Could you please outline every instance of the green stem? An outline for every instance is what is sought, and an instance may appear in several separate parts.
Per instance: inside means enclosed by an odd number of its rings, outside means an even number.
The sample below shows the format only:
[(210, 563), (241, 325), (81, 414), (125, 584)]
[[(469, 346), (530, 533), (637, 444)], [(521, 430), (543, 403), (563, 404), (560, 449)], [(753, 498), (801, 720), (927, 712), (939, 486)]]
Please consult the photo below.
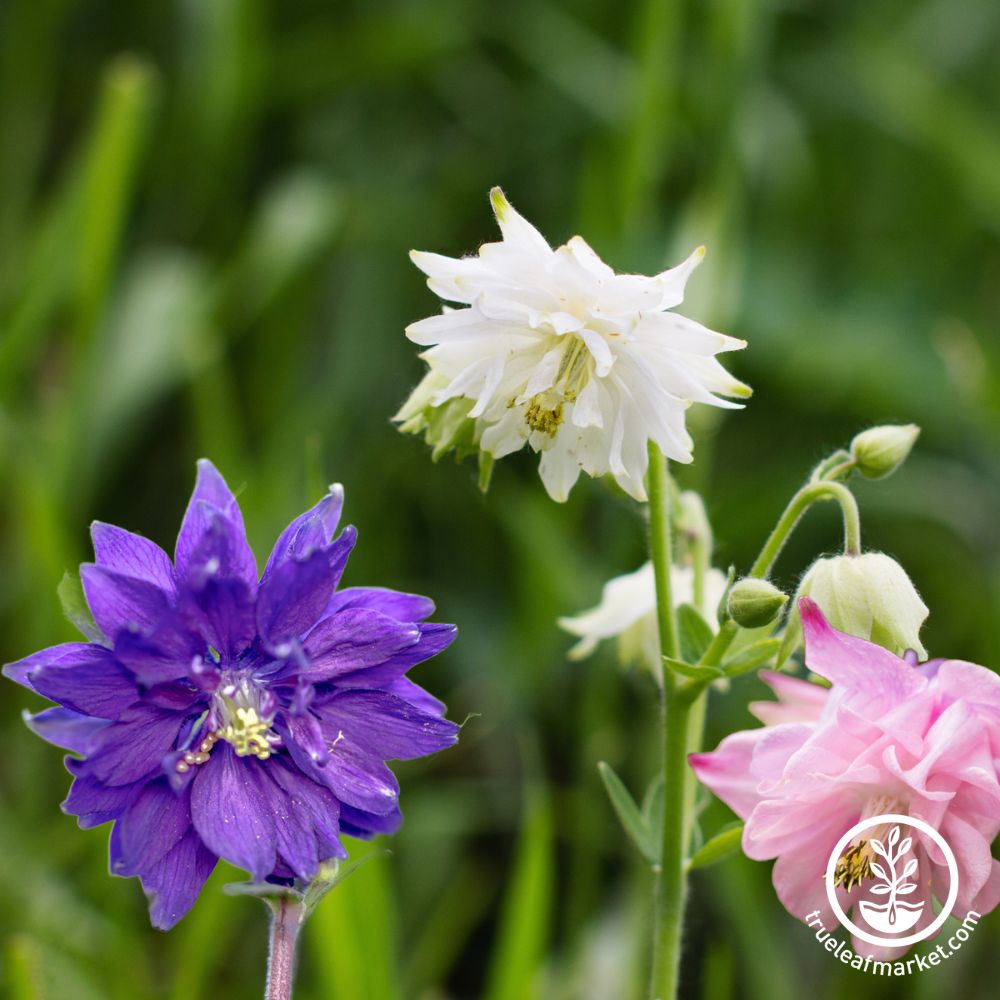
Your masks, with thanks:
[(661, 859), (655, 887), (655, 916), (652, 977), (650, 991), (650, 1000), (673, 1000), (678, 994), (682, 935), (686, 897), (685, 857), (691, 822), (687, 757), (692, 727), (692, 700), (689, 694), (678, 685), (670, 684), (662, 692), (663, 712), (664, 820)]
[(648, 445), (649, 467), (650, 553), (653, 564), (657, 599), (657, 620), (662, 654), (677, 659), (679, 650), (675, 608), (673, 604), (671, 587), (672, 541), (670, 500), (671, 494), (665, 458), (656, 444), (650, 441)]
[[(655, 868), (654, 901), (655, 908), (651, 1000), (674, 1000), (677, 990), (685, 897), (684, 861), (689, 824), (687, 759), (692, 698), (678, 683), (671, 671), (664, 668), (661, 689), (661, 747), (664, 781), (664, 824), (660, 866)], [(676, 618), (670, 583), (672, 549), (670, 505), (671, 495), (665, 459), (657, 446), (649, 442), (650, 551), (656, 587), (657, 615), (661, 653), (676, 658), (679, 652)]]
[(807, 483), (792, 497), (747, 576), (766, 579), (790, 534), (805, 511), (816, 501), (830, 499), (837, 501), (841, 507), (844, 525), (844, 546), (846, 554), (855, 555), (860, 554), (860, 519), (856, 501), (850, 490), (837, 482), (820, 481)]

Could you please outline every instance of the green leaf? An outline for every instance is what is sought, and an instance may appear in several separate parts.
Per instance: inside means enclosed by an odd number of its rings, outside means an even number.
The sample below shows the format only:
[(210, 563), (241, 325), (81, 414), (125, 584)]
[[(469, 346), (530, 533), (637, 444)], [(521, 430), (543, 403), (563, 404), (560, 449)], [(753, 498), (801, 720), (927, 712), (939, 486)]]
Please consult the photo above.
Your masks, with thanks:
[(743, 831), (743, 823), (737, 821), (722, 828), (717, 834), (702, 845), (689, 860), (686, 867), (690, 870), (706, 867), (721, 861), (739, 849)]
[(662, 772), (651, 781), (644, 797), (642, 808), (642, 815), (651, 836), (657, 863), (661, 859), (663, 832), (665, 793), (665, 784)]
[(656, 864), (659, 859), (658, 842), (654, 837), (649, 824), (628, 790), (609, 764), (602, 761), (597, 766), (614, 809), (625, 831), (645, 858), (652, 864)]
[(58, 586), (57, 592), (65, 616), (82, 634), (94, 643), (107, 644), (107, 639), (94, 620), (87, 604), (79, 576), (66, 570)]
[(678, 635), (681, 656), (679, 658), (688, 663), (696, 663), (701, 659), (712, 640), (714, 635), (712, 628), (692, 605), (684, 603), (677, 608)]
[(737, 676), (757, 668), (769, 661), (776, 655), (781, 644), (780, 640), (776, 638), (769, 638), (754, 643), (736, 654), (730, 659), (724, 662), (724, 669), (726, 676)]
[(695, 665), (664, 656), (662, 660), (665, 667), (687, 678), (708, 683), (725, 676), (724, 672), (721, 668), (708, 665)]

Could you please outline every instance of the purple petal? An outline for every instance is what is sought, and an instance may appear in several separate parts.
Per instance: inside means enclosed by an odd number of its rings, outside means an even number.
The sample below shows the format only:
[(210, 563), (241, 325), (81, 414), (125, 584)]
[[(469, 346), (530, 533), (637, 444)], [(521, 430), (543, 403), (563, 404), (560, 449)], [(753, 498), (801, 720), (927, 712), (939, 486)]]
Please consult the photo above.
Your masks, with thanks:
[(307, 880), (314, 876), (318, 862), (334, 857), (346, 858), (346, 852), (339, 840), (339, 820), (340, 804), (330, 791), (309, 779), (289, 761), (281, 756), (268, 761), (267, 773), (276, 786), (278, 793), (276, 819), (279, 853), (296, 875)]
[(175, 553), (176, 570), (179, 578), (186, 578), (192, 567), (192, 560), (206, 533), (213, 529), (224, 534), (227, 540), (227, 575), (236, 575), (244, 580), (252, 592), (256, 590), (257, 579), (256, 562), (247, 540), (241, 511), (234, 497), (223, 479), (210, 461), (203, 459), (198, 462), (197, 481), (179, 532)]
[(188, 797), (175, 795), (164, 778), (145, 784), (133, 798), (116, 823), (117, 851), (113, 852), (112, 869), (114, 873), (126, 876), (139, 874), (154, 867), (180, 840), (192, 826)]
[(106, 786), (92, 777), (88, 763), (71, 759), (67, 761), (67, 768), (75, 777), (67, 797), (61, 805), (63, 812), (77, 817), (80, 828), (90, 828), (117, 818), (124, 812), (142, 788), (142, 783), (114, 786)]
[(422, 596), (400, 592), (389, 589), (373, 587), (354, 587), (340, 591), (332, 597), (326, 613), (331, 614), (351, 608), (369, 608), (402, 622), (419, 622), (430, 616), (435, 610), (434, 601)]
[(90, 643), (70, 642), (46, 648), (20, 660), (3, 665), (2, 675), (34, 691), (32, 676), (42, 666), (61, 666), (70, 667), (90, 662), (101, 653), (107, 653), (106, 647)]
[(31, 673), (31, 683), (38, 693), (77, 712), (106, 719), (117, 719), (128, 707), (139, 701), (139, 691), (133, 677), (115, 659), (112, 653), (102, 647), (94, 646), (89, 658), (79, 662), (41, 665)]
[(204, 640), (175, 621), (169, 620), (148, 635), (130, 632), (120, 632), (115, 641), (115, 658), (135, 675), (139, 682), (145, 685), (154, 685), (188, 677), (193, 659), (206, 651)]
[(250, 872), (255, 881), (261, 881), (273, 870), (276, 859), (276, 833), (274, 819), (275, 794), (273, 786), (264, 774), (267, 764), (254, 758), (239, 758), (228, 744), (218, 744), (208, 762), (198, 768), (199, 772), (191, 787), (191, 813), (195, 828), (208, 848), (220, 857)]
[(340, 827), (343, 833), (349, 836), (368, 840), (377, 835), (392, 834), (396, 832), (401, 825), (403, 817), (398, 807), (386, 815), (378, 815), (344, 805), (341, 809)]
[(312, 508), (291, 522), (282, 533), (274, 546), (262, 575), (262, 583), (282, 563), (289, 560), (301, 560), (317, 549), (326, 549), (338, 525), (343, 503), (343, 487), (338, 484), (330, 486), (330, 493)]
[(333, 590), (338, 585), (357, 540), (357, 532), (354, 526), (348, 525), (341, 532), (326, 551), (327, 556), (333, 575)]
[(310, 714), (295, 715), (285, 712), (284, 721), (289, 736), (301, 750), (305, 752), (313, 764), (322, 768), (327, 762), (329, 755), (320, 721), (314, 716)]
[(215, 866), (217, 859), (202, 843), (198, 836), (192, 831), (178, 842), (159, 862), (141, 876), (141, 881), (150, 901), (150, 916), (152, 924), (159, 929), (168, 930), (178, 922), (191, 907)]
[(448, 624), (433, 623), (416, 625), (421, 637), (416, 643), (387, 658), (384, 662), (337, 676), (336, 681), (338, 685), (347, 687), (388, 688), (398, 680), (402, 680), (404, 674), (417, 664), (439, 653), (453, 642), (457, 634), (456, 627)]
[(384, 763), (343, 738), (330, 747), (330, 757), (323, 768), (316, 766), (305, 751), (292, 739), (280, 716), (275, 725), (296, 765), (311, 779), (329, 788), (341, 802), (382, 816), (394, 810), (398, 799), (399, 787), (394, 776)]
[(303, 634), (313, 626), (324, 610), (334, 586), (334, 576), (325, 552), (318, 551), (301, 561), (282, 562), (261, 586), (257, 602), (257, 625), (260, 636), (273, 646)]
[(314, 683), (352, 673), (382, 664), (397, 654), (414, 646), (420, 641), (422, 634), (419, 626), (400, 622), (377, 611), (359, 608), (342, 611), (323, 619), (308, 635), (305, 641), (305, 651), (310, 664), (299, 673)]
[(81, 580), (87, 601), (96, 623), (106, 635), (113, 638), (122, 630), (132, 628), (142, 630), (152, 629), (164, 616), (169, 608), (167, 597), (159, 587), (147, 581), (128, 576), (93, 564), (83, 564), (80, 569)]
[(349, 743), (380, 759), (409, 759), (433, 753), (452, 745), (457, 741), (458, 726), (433, 714), (424, 713), (402, 699), (381, 691), (356, 690), (340, 692), (316, 710), (320, 717), (324, 735), (333, 742), (341, 733)]
[(419, 710), (428, 714), (440, 716), (444, 714), (446, 707), (444, 703), (407, 678), (400, 677), (384, 687), (386, 691), (406, 701)]
[(148, 777), (159, 771), (163, 757), (172, 750), (183, 722), (183, 715), (142, 706), (135, 706), (123, 713), (119, 720), (106, 728), (93, 752), (92, 763), (94, 777), (107, 785), (123, 785)]
[(169, 595), (173, 593), (175, 586), (174, 569), (169, 557), (160, 546), (148, 539), (113, 525), (97, 521), (91, 524), (91, 534), (97, 565), (124, 575), (144, 580), (158, 587)]
[(106, 720), (92, 718), (61, 707), (55, 707), (43, 711), (33, 716), (25, 712), (23, 718), (27, 726), (37, 735), (51, 744), (78, 754), (89, 754), (99, 741), (99, 734), (110, 724)]
[(253, 640), (256, 634), (255, 605), (253, 596), (242, 579), (212, 577), (205, 580), (197, 587), (183, 587), (178, 604), (178, 613), (186, 625), (203, 639), (205, 645), (211, 646), (220, 652), (224, 663), (232, 662)]

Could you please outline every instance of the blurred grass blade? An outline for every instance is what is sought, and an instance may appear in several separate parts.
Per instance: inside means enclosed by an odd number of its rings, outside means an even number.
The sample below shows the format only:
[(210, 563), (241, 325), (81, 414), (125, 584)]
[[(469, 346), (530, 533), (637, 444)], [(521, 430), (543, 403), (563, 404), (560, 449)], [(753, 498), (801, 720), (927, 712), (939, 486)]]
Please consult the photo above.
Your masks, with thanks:
[(376, 854), (326, 896), (305, 926), (302, 950), (306, 960), (313, 964), (316, 972), (317, 995), (334, 1000), (400, 1000), (396, 954), (396, 912), (389, 874), (389, 862), (384, 851), (367, 843), (350, 841), (347, 846), (353, 861), (360, 861), (372, 853)]
[(531, 1000), (539, 995), (539, 975), (547, 953), (553, 902), (553, 819), (550, 806), (542, 791), (538, 790), (529, 795), (519, 842), (510, 872), (498, 931), (492, 955), (484, 1000)]
[(156, 75), (151, 65), (139, 57), (127, 55), (114, 60), (106, 73), (96, 117), (81, 172), (80, 207), (76, 279), (74, 292), (77, 336), (86, 339), (99, 319), (112, 279), (125, 221), (132, 199), (138, 163), (147, 138), (155, 93)]

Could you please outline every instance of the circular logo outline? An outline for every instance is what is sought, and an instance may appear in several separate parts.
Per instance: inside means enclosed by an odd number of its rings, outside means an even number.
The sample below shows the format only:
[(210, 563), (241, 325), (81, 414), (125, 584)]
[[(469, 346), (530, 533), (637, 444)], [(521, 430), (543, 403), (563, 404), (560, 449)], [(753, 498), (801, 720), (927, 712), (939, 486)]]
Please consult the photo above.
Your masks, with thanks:
[[(917, 818), (900, 814), (891, 813), (871, 817), (860, 821), (849, 829), (839, 840), (830, 857), (824, 879), (827, 897), (835, 915), (842, 925), (860, 939), (877, 946), (907, 947), (931, 936), (939, 930), (950, 915), (957, 901), (958, 887), (958, 865), (953, 851), (938, 831), (926, 822)], [(887, 824), (896, 824), (915, 828), (932, 839), (942, 851), (949, 870), (950, 882), (947, 900), (935, 920), (921, 931), (903, 937), (885, 938), (861, 929), (846, 915), (837, 897), (834, 875), (838, 860), (852, 838), (866, 829)]]

